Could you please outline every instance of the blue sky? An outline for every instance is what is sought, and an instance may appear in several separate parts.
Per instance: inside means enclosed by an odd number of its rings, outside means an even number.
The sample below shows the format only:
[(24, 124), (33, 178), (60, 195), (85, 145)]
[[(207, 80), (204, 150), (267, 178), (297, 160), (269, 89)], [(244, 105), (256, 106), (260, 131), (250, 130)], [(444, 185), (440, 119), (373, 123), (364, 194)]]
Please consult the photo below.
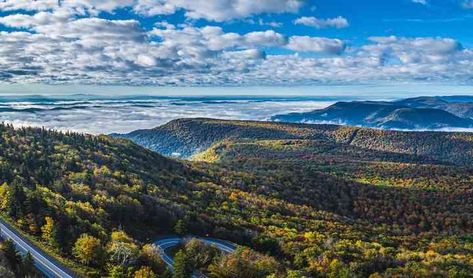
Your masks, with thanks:
[(226, 87), (231, 86), (316, 86), (377, 84), (432, 85), (468, 88), (473, 82), (473, 0), (360, 0), (356, 1), (338, 0), (258, 0), (66, 0), (62, 1), (52, 0), (7, 0), (0, 3), (0, 86), (7, 90), (17, 84), (25, 84), (29, 89), (38, 84), (73, 86), (93, 85), (98, 86), (112, 85), (145, 87), (198, 86)]
[[(466, 46), (473, 46), (473, 29), (464, 27), (473, 25), (473, 13), (471, 9), (465, 9), (460, 2), (445, 0), (428, 2), (426, 5), (415, 3), (410, 0), (400, 0), (396, 1), (388, 0), (379, 1), (373, 0), (350, 1), (342, 0), (321, 0), (309, 2), (298, 14), (266, 15), (261, 17), (268, 21), (275, 21), (284, 23), (278, 30), (288, 35), (299, 35), (324, 36), (344, 39), (353, 44), (359, 45), (365, 43), (369, 36), (389, 36), (393, 35), (411, 37), (449, 37), (459, 40)], [(300, 16), (312, 16), (325, 19), (342, 16), (348, 20), (350, 25), (348, 28), (329, 28), (319, 29), (308, 26), (290, 24)], [(226, 30), (237, 32), (250, 31), (255, 29), (264, 30), (265, 28), (235, 21), (224, 25)]]

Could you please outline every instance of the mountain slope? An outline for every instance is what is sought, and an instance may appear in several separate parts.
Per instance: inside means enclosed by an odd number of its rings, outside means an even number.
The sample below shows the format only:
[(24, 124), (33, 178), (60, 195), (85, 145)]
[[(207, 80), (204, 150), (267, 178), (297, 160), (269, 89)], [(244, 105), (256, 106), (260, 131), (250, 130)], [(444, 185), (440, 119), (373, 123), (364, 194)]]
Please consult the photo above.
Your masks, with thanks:
[(459, 117), (466, 118), (473, 118), (473, 97), (469, 96), (448, 96), (444, 97), (424, 97), (410, 98), (394, 102), (397, 104), (410, 107), (421, 108), (431, 108), (440, 109), (446, 111), (455, 115)]
[(458, 164), (467, 164), (473, 162), (473, 144), (472, 135), (468, 133), (416, 132), (409, 132), (393, 131), (331, 125), (319, 125), (242, 121), (231, 121), (208, 119), (178, 119), (159, 127), (148, 130), (139, 130), (123, 135), (113, 135), (133, 140), (137, 143), (165, 155), (180, 154), (181, 157), (189, 157), (207, 149), (214, 144), (223, 140), (240, 139), (305, 139), (352, 145), (356, 147), (377, 151), (391, 152), (422, 157), (426, 159), (441, 161)]
[(419, 129), (464, 128), (468, 128), (473, 127), (473, 120), (468, 118), (461, 118), (445, 110), (447, 105), (453, 110), (458, 111), (458, 107), (454, 108), (453, 105), (438, 99), (412, 99), (396, 102), (373, 102), (369, 101), (339, 102), (332, 105), (326, 108), (303, 113), (294, 113), (273, 116), (270, 120), (283, 122), (322, 123), (334, 123), (390, 129), (408, 129), (412, 130)]
[[(373, 274), (389, 277), (454, 275), (462, 277), (473, 271), (471, 248), (472, 216), (472, 188), (473, 174), (466, 161), (471, 158), (471, 135), (458, 133), (404, 133), (345, 127), (197, 119), (174, 122), (172, 128), (167, 127), (166, 138), (185, 136), (180, 144), (193, 143), (191, 150), (204, 149), (203, 144), (212, 144), (208, 151), (217, 157), (213, 163), (180, 161), (169, 159), (126, 140), (28, 128), (14, 129), (10, 126), (0, 125), (0, 211), (2, 216), (11, 219), (18, 227), (44, 244), (51, 252), (76, 263), (84, 277), (110, 276), (127, 277), (150, 268), (159, 277), (166, 277), (164, 266), (152, 248), (143, 244), (151, 242), (155, 236), (175, 233), (209, 235), (253, 248), (272, 257), (256, 256), (247, 251), (237, 252), (237, 256), (213, 262), (213, 270), (223, 266), (256, 265), (249, 277), (297, 277), (338, 276), (343, 273), (358, 277), (368, 277)], [(462, 153), (458, 157), (446, 151)]]

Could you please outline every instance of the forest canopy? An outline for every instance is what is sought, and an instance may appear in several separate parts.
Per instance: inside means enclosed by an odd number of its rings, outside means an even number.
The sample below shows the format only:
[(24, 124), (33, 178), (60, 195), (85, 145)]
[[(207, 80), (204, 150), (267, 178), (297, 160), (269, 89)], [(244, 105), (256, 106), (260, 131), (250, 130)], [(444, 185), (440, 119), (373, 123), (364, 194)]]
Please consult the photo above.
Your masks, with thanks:
[[(444, 160), (408, 153), (317, 139), (245, 138), (223, 139), (195, 157), (200, 161), (185, 161), (166, 158), (126, 140), (33, 128), (15, 129), (8, 125), (0, 125), (0, 210), (3, 217), (46, 247), (49, 253), (65, 258), (81, 276), (142, 277), (171, 275), (150, 243), (159, 235), (180, 233), (215, 237), (231, 241), (241, 246), (238, 252), (215, 261), (195, 264), (218, 277), (234, 277), (226, 269), (249, 270), (254, 277), (394, 277), (410, 275), (421, 277), (467, 277), (473, 273), (473, 201), (473, 170), (464, 163), (472, 149), (464, 149), (461, 165), (455, 165), (451, 154)], [(183, 249), (180, 256), (185, 266), (185, 254), (195, 252), (195, 246)], [(365, 138), (371, 136), (368, 129), (362, 133)]]

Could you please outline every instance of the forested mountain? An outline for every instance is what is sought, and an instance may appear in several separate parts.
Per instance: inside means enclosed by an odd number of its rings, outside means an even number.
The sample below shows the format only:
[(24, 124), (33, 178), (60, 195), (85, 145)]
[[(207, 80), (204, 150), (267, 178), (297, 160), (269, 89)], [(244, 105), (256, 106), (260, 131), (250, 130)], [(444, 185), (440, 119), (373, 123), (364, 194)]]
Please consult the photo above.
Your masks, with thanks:
[(473, 118), (473, 97), (469, 96), (446, 96), (442, 97), (424, 97), (410, 98), (398, 101), (396, 101), (397, 104), (411, 107), (420, 108), (434, 108), (443, 110), (451, 113), (459, 117), (466, 118)]
[[(126, 140), (28, 128), (15, 129), (7, 125), (0, 125), (0, 174), (1, 182), (0, 195), (2, 216), (12, 221), (24, 232), (34, 237), (50, 252), (62, 257), (83, 276), (138, 277), (165, 277), (169, 274), (149, 243), (155, 236), (176, 233), (206, 235), (228, 240), (253, 249), (243, 249), (230, 256), (221, 256), (201, 267), (212, 277), (449, 277), (468, 277), (473, 271), (472, 237), (473, 227), (473, 171), (471, 167), (473, 139), (469, 133), (397, 132), (347, 127), (197, 119), (173, 121), (164, 127), (162, 138), (170, 152), (195, 153), (195, 161), (184, 161), (167, 158)], [(176, 255), (180, 265), (195, 265), (196, 250), (192, 243)]]
[(298, 139), (317, 140), (329, 143), (346, 145), (383, 152), (389, 152), (408, 155), (414, 155), (421, 159), (442, 161), (446, 163), (463, 164), (468, 165), (473, 162), (473, 133), (411, 132), (392, 131), (353, 127), (330, 125), (293, 124), (285, 123), (246, 121), (230, 121), (210, 119), (177, 119), (157, 128), (146, 130), (139, 130), (123, 135), (114, 134), (114, 136), (126, 138), (150, 149), (169, 156), (175, 154), (184, 157), (189, 157), (205, 150), (217, 142), (228, 139)]
[(368, 101), (338, 102), (326, 108), (309, 112), (284, 114), (271, 117), (272, 121), (304, 123), (333, 123), (390, 129), (404, 129), (408, 130), (425, 129), (431, 130), (445, 128), (469, 128), (473, 127), (473, 103), (450, 103), (441, 99), (431, 98), (419, 98), (417, 99), (410, 99), (394, 102), (378, 102)]

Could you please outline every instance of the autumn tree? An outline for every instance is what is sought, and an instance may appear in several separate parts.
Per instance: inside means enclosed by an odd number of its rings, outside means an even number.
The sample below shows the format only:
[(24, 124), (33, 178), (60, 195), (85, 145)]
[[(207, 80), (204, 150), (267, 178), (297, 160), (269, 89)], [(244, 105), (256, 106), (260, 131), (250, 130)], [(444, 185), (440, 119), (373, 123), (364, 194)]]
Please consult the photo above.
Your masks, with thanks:
[(167, 268), (162, 259), (156, 246), (151, 244), (147, 244), (142, 247), (139, 259), (139, 264), (145, 265), (151, 267), (152, 270), (156, 273), (160, 273), (165, 272)]
[(176, 254), (174, 258), (174, 269), (173, 278), (187, 278), (191, 277), (192, 271), (190, 268), (188, 258), (183, 250), (179, 250)]
[(56, 228), (54, 219), (52, 217), (46, 216), (45, 219), (45, 223), (41, 228), (41, 232), (42, 232), (41, 236), (43, 240), (44, 240), (50, 245), (54, 247), (57, 247), (57, 243), (56, 236), (57, 230)]
[(103, 257), (103, 248), (99, 239), (96, 238), (87, 234), (82, 234), (77, 240), (74, 245), (73, 249), (73, 253), (76, 258), (82, 263), (86, 265), (100, 265)]
[(111, 236), (111, 240), (108, 245), (107, 249), (109, 256), (110, 261), (116, 264), (118, 264), (126, 267), (130, 264), (136, 261), (139, 255), (139, 249), (137, 245), (134, 240), (123, 231), (120, 230), (112, 232)]
[(156, 276), (152, 269), (149, 267), (143, 266), (145, 267), (142, 267), (134, 273), (134, 278), (155, 278)]

